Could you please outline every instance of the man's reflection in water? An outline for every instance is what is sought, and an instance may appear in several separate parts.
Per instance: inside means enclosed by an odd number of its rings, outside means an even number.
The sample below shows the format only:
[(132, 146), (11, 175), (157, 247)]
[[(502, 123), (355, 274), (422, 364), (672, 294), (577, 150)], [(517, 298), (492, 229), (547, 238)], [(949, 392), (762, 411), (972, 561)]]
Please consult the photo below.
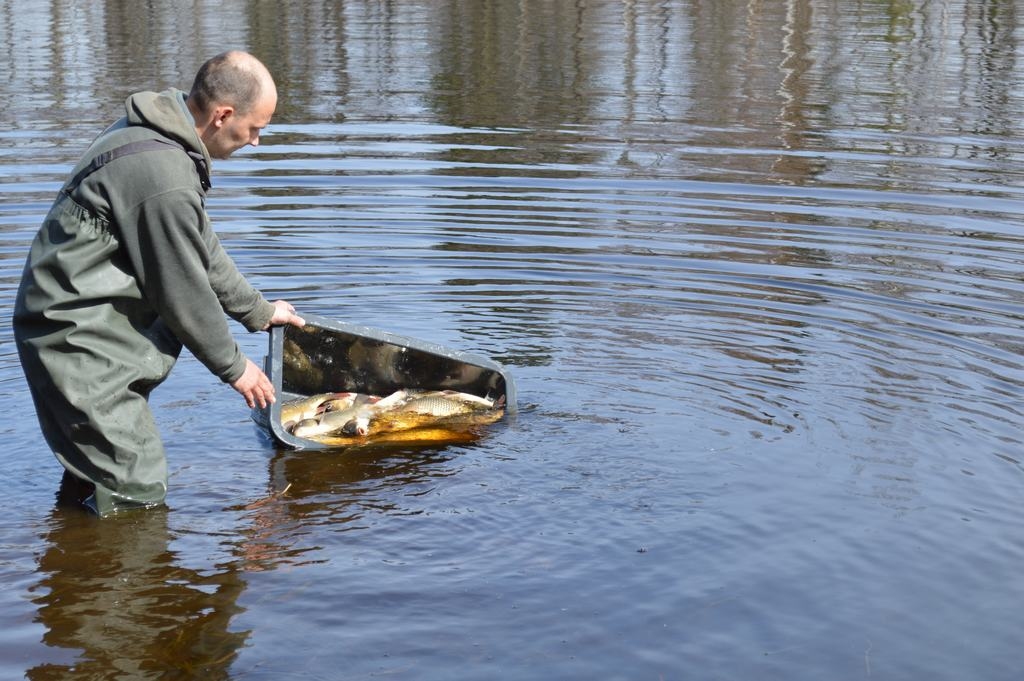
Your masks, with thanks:
[(331, 560), (317, 543), (320, 533), (346, 530), (366, 514), (406, 513), (411, 491), (457, 472), (453, 451), (442, 448), (400, 448), (347, 452), (280, 452), (270, 461), (267, 496), (225, 508), (224, 513), (245, 522), (232, 542), (232, 555), (213, 570), (199, 571), (180, 566), (190, 557), (177, 555), (169, 546), (172, 539), (166, 508), (127, 512), (100, 519), (80, 508), (75, 498), (86, 495), (65, 486), (45, 529), (46, 550), (40, 557), (34, 603), (38, 604), (38, 621), (48, 629), (42, 641), (52, 649), (68, 651), (60, 663), (51, 661), (26, 671), (30, 681), (102, 679), (229, 679), (231, 667), (251, 632), (230, 630), (231, 620), (243, 610), (238, 604), (249, 573)]
[(242, 610), (236, 603), (246, 584), (233, 566), (207, 575), (180, 566), (175, 553), (170, 550), (166, 508), (120, 513), (101, 520), (74, 504), (75, 491), (63, 485), (58, 502), (50, 517), (44, 537), (47, 547), (39, 560), (39, 581), (34, 589), (39, 621), (48, 629), (42, 641), (49, 646), (72, 651), (78, 658), (71, 664), (45, 663), (28, 670), (25, 675), (32, 680), (204, 678), (213, 680), (229, 678), (228, 669), (249, 634), (229, 630), (230, 619)]

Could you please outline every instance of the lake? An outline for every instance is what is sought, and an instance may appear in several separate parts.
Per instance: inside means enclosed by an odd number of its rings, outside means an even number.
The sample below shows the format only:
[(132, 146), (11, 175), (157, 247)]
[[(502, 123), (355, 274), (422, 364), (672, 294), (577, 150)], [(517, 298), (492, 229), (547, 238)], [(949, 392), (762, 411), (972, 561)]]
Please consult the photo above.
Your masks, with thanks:
[[(100, 2), (7, 0), (0, 4), (0, 87), (0, 395), (7, 406), (0, 463), (7, 489), (0, 531), (0, 677), (35, 679), (855, 679), (1017, 679), (1023, 665), (1024, 329), (1024, 14), (1013, 1), (961, 0), (850, 3), (839, 0), (427, 0)], [(282, 98), (261, 143), (215, 164), (208, 209), (225, 248), (257, 288), (306, 312), (408, 336), (498, 360), (516, 381), (519, 408), (473, 443), (297, 452), (277, 446), (252, 420), (243, 400), (187, 353), (151, 400), (166, 446), (171, 479), (166, 508), (103, 519), (54, 503), (62, 470), (40, 435), (9, 321), (28, 246), (59, 186), (94, 136), (122, 114), (125, 96), (142, 89), (187, 88), (203, 60), (230, 47), (253, 51), (273, 72)], [(244, 351), (258, 363), (267, 352), (267, 335), (232, 327)]]

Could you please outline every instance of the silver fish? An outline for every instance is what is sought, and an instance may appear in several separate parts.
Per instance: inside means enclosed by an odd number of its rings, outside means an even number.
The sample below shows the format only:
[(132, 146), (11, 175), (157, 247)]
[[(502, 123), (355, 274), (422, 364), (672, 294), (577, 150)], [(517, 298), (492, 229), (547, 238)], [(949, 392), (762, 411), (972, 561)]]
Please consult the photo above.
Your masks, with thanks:
[(504, 406), (504, 397), (497, 401), (451, 390), (442, 391), (409, 391), (404, 398), (382, 406), (378, 404), (358, 412), (353, 417), (342, 429), (342, 434), (363, 436), (373, 433), (419, 428), (442, 422), (453, 417), (460, 417), (499, 410)]
[(320, 393), (308, 397), (291, 400), (282, 404), (280, 410), (280, 419), (283, 427), (288, 430), (301, 421), (312, 418), (326, 409), (326, 405), (333, 401), (344, 399), (353, 393)]
[(428, 391), (414, 395), (397, 408), (402, 411), (406, 411), (438, 417), (444, 417), (484, 410), (495, 409), (495, 401), (487, 398), (483, 398), (472, 394), (448, 390), (442, 391)]
[(368, 419), (376, 412), (390, 409), (402, 403), (407, 397), (407, 391), (400, 390), (384, 398), (370, 395), (358, 394), (349, 406), (339, 409), (325, 411), (315, 420), (306, 421), (299, 424), (291, 431), (294, 436), (306, 438), (329, 435), (337, 433), (354, 434), (359, 434), (356, 426), (348, 426), (352, 422), (360, 422), (364, 419)]

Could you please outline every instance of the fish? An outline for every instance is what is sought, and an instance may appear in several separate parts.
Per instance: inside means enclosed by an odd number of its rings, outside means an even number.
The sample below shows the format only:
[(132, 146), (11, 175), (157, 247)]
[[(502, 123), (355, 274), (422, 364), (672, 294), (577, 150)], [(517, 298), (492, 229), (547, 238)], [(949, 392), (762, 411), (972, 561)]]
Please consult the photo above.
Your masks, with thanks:
[(367, 434), (370, 422), (379, 415), (402, 408), (416, 391), (399, 390), (386, 397), (371, 403), (356, 405), (348, 420), (337, 432), (338, 434), (363, 436)]
[(412, 396), (400, 406), (400, 410), (438, 417), (443, 417), (491, 409), (495, 409), (495, 400), (477, 396), (473, 394), (449, 390), (441, 391), (426, 391)]
[(397, 410), (386, 412), (368, 420), (365, 424), (356, 424), (362, 427), (361, 432), (352, 434), (375, 438), (387, 435), (390, 439), (396, 433), (406, 431), (433, 430), (441, 429), (451, 432), (468, 430), (472, 426), (484, 425), (495, 422), (503, 416), (504, 410), (500, 409), (477, 410), (439, 417), (432, 414), (413, 411)]
[(291, 400), (282, 404), (280, 410), (280, 418), (282, 426), (288, 431), (299, 422), (305, 420), (313, 418), (319, 413), (325, 410), (327, 404), (345, 399), (354, 393), (320, 393), (308, 397)]
[(315, 418), (307, 418), (299, 421), (292, 426), (290, 432), (299, 436), (305, 436), (306, 433), (312, 433), (317, 428), (319, 421)]
[(323, 412), (316, 417), (303, 420), (295, 424), (290, 432), (297, 437), (307, 438), (331, 434), (337, 431), (341, 431), (357, 414), (362, 405), (354, 404), (346, 408)]
[(360, 423), (378, 411), (383, 411), (397, 406), (407, 399), (408, 393), (404, 390), (399, 390), (384, 398), (372, 395), (357, 394), (346, 407), (344, 399), (334, 403), (335, 408), (323, 411), (318, 417), (297, 423), (291, 432), (297, 437), (307, 438), (346, 432), (345, 429), (354, 430), (349, 424), (353, 422)]
[(437, 391), (408, 391), (405, 397), (382, 406), (378, 403), (374, 408), (357, 412), (350, 422), (344, 425), (341, 432), (347, 435), (365, 436), (373, 433), (390, 432), (434, 425), (448, 419), (498, 410), (498, 419), (504, 404), (504, 396), (497, 401), (451, 390)]
[[(393, 441), (399, 432), (418, 430), (435, 433), (449, 432), (475, 425), (491, 423), (501, 418), (504, 412), (505, 398), (493, 399), (453, 390), (402, 389), (383, 397), (361, 394), (343, 394), (339, 398), (321, 403), (321, 408), (310, 418), (297, 422), (291, 432), (297, 437), (322, 441), (343, 441), (347, 438), (384, 437)], [(415, 440), (417, 436), (410, 435), (409, 440)]]
[(339, 397), (334, 398), (326, 401), (322, 404), (322, 412), (327, 412), (340, 411), (349, 408), (358, 401), (369, 399), (371, 396), (358, 393), (353, 393), (338, 393)]

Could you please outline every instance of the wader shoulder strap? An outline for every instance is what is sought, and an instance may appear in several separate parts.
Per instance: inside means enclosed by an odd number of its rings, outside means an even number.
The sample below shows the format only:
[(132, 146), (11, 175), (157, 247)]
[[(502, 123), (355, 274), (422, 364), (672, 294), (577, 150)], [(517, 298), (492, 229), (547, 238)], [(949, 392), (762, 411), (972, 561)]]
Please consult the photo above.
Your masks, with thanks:
[(72, 193), (87, 176), (114, 160), (128, 155), (171, 147), (181, 149), (190, 157), (196, 166), (204, 192), (208, 190), (211, 186), (209, 170), (205, 161), (201, 154), (186, 149), (183, 145), (161, 138), (151, 138), (135, 141), (106, 151), (98, 155), (68, 182), (63, 189), (68, 194)]

